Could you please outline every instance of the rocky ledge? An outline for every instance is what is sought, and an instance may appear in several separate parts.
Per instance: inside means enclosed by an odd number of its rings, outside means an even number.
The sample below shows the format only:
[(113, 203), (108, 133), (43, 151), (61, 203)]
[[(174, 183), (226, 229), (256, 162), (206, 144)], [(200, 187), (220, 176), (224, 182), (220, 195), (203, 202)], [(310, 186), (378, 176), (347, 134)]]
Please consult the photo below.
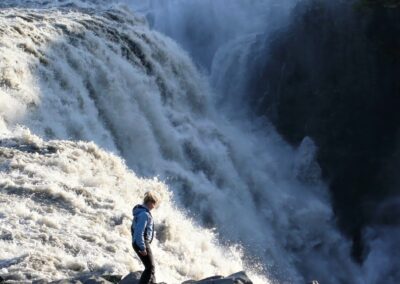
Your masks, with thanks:
[[(37, 280), (32, 282), (32, 284), (110, 284), (114, 283), (123, 284), (137, 284), (139, 280), (141, 273), (140, 271), (136, 272), (132, 272), (125, 276), (115, 275), (101, 275), (103, 276), (89, 275), (82, 276), (72, 279), (65, 279), (53, 281), (41, 280)], [(239, 272), (226, 277), (220, 276), (215, 276), (207, 278), (200, 280), (191, 280), (185, 281), (181, 284), (251, 284), (253, 283), (248, 277), (245, 272)], [(0, 276), (0, 284), (13, 283), (18, 283), (15, 280), (7, 278), (7, 276)], [(165, 284), (167, 283), (161, 282), (158, 284)]]

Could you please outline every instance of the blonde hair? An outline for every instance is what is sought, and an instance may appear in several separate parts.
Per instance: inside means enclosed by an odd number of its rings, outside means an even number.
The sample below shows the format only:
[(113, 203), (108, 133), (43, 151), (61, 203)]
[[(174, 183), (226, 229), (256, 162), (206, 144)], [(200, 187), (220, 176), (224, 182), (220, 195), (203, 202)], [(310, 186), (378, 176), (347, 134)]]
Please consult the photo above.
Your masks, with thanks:
[(159, 199), (159, 198), (156, 193), (152, 191), (149, 191), (145, 193), (144, 198), (143, 200), (144, 204), (151, 203), (149, 202), (156, 204), (158, 204), (160, 200)]

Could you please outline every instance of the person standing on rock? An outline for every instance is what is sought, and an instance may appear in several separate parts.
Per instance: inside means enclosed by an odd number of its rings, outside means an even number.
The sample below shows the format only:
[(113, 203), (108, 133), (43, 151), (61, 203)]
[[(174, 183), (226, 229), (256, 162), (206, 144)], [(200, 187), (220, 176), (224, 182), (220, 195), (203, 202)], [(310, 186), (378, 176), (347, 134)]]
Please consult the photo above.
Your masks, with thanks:
[(155, 267), (153, 255), (150, 246), (154, 236), (154, 225), (153, 218), (150, 212), (159, 204), (159, 199), (154, 192), (149, 191), (144, 194), (143, 204), (139, 204), (133, 207), (133, 219), (131, 228), (132, 238), (132, 245), (134, 250), (142, 262), (145, 267), (138, 284), (145, 284), (156, 283), (155, 276)]

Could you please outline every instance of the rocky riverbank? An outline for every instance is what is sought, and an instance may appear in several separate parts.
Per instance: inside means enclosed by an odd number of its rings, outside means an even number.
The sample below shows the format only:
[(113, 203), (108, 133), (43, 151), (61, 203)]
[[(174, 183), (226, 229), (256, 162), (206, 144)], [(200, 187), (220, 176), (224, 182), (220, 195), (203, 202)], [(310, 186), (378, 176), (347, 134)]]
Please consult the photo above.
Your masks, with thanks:
[[(32, 284), (109, 284), (113, 283), (124, 284), (134, 284), (138, 283), (141, 273), (140, 271), (130, 273), (124, 276), (118, 275), (102, 275), (102, 276), (86, 274), (86, 275), (77, 276), (76, 278), (56, 280), (57, 281), (49, 281), (44, 279), (40, 280), (33, 281)], [(226, 277), (220, 276), (215, 276), (207, 278), (200, 280), (188, 280), (181, 283), (183, 284), (197, 284), (195, 283), (204, 284), (251, 284), (253, 283), (248, 277), (245, 272), (240, 272), (233, 274)], [(0, 276), (0, 283), (21, 283), (4, 274), (3, 276)]]

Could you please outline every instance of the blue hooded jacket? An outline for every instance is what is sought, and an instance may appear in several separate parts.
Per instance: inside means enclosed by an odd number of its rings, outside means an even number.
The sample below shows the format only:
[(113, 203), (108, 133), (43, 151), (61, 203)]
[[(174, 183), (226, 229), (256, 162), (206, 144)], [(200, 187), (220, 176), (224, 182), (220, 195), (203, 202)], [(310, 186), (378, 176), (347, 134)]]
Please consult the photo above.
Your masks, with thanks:
[(132, 243), (135, 243), (139, 247), (141, 251), (145, 251), (145, 242), (151, 243), (153, 239), (154, 235), (154, 225), (152, 216), (148, 208), (144, 205), (136, 205), (132, 211), (133, 215), (133, 219), (131, 228), (132, 238)]

